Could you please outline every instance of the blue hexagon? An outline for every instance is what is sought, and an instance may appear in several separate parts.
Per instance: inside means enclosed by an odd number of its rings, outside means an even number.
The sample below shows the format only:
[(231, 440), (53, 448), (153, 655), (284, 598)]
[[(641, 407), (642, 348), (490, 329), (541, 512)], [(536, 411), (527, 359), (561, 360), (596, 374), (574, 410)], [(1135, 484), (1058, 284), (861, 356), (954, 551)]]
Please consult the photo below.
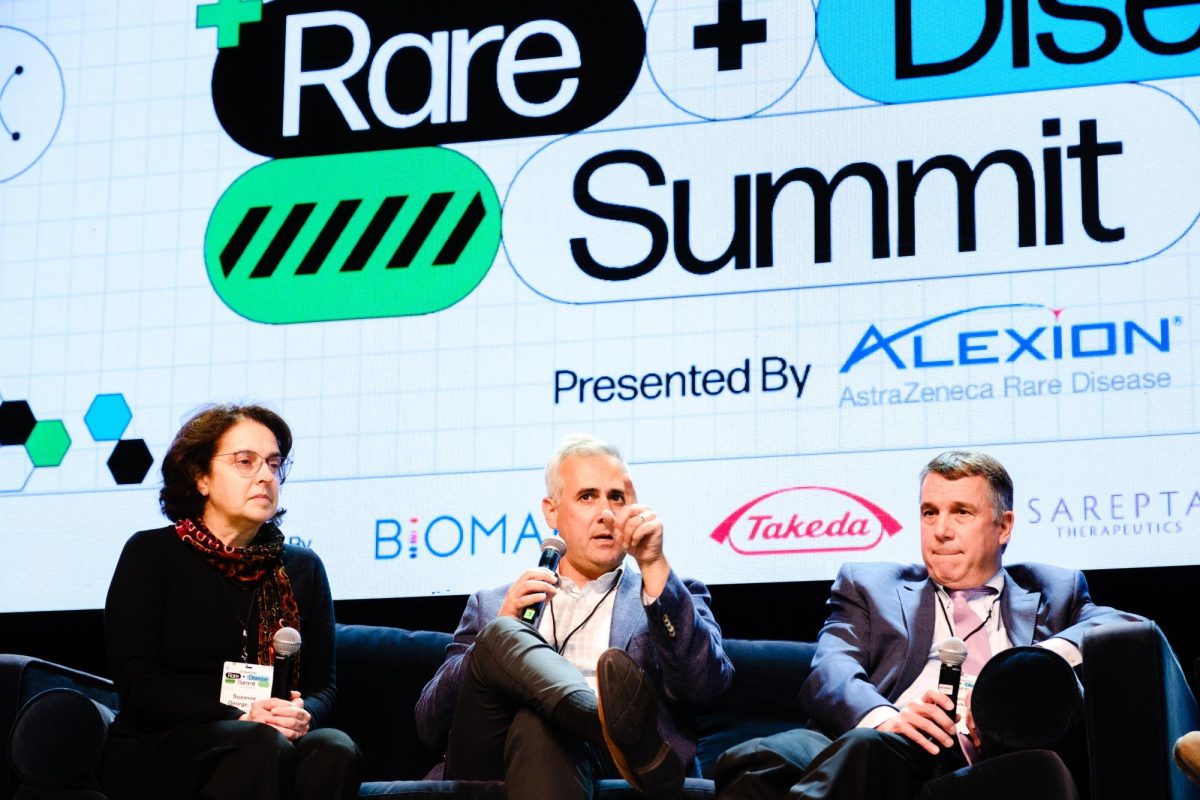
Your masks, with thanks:
[(128, 426), (132, 416), (129, 406), (121, 393), (114, 394), (100, 394), (95, 397), (84, 417), (84, 421), (95, 441), (118, 441)]

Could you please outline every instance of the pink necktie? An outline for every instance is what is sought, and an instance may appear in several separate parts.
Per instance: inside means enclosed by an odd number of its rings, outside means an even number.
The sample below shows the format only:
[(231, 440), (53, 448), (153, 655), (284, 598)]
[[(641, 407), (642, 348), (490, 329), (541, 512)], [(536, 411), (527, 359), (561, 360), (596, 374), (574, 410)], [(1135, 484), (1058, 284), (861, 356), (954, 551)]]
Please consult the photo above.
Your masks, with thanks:
[(971, 589), (949, 591), (953, 606), (953, 616), (956, 635), (966, 641), (968, 648), (968, 655), (962, 666), (963, 672), (977, 677), (985, 662), (992, 656), (989, 640), (989, 632), (981, 627), (983, 620), (968, 604), (971, 599), (997, 593), (993, 587), (985, 586)]
[[(975, 598), (997, 593), (995, 588), (988, 586), (984, 586), (971, 589), (949, 591), (952, 600), (955, 634), (966, 641), (968, 646), (968, 655), (962, 667), (964, 673), (977, 677), (983, 666), (991, 656), (991, 650), (988, 631), (982, 627), (983, 619), (969, 606), (969, 601)], [(961, 748), (968, 764), (973, 764), (978, 760), (979, 754), (968, 734), (958, 734)]]

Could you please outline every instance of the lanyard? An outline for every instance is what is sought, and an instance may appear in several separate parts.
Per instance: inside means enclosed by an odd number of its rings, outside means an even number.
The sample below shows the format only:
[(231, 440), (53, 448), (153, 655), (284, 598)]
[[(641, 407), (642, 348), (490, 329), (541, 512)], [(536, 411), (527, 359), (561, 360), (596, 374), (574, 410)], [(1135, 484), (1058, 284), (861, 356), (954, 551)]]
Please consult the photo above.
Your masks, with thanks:
[[(999, 595), (995, 595), (989, 605), (987, 613), (982, 622), (969, 633), (960, 638), (965, 642), (985, 627), (990, 620)], [(948, 628), (953, 636), (957, 636), (955, 626), (946, 609), (946, 604), (942, 602), (939, 596), (938, 604), (947, 623)]]
[(561, 655), (564, 653), (568, 643), (572, 637), (590, 621), (604, 602), (615, 590), (619, 584), (621, 576), (618, 577), (611, 586), (582, 621), (573, 629), (567, 634), (561, 645), (558, 645), (557, 625), (553, 602), (551, 602), (550, 609), (555, 650)]

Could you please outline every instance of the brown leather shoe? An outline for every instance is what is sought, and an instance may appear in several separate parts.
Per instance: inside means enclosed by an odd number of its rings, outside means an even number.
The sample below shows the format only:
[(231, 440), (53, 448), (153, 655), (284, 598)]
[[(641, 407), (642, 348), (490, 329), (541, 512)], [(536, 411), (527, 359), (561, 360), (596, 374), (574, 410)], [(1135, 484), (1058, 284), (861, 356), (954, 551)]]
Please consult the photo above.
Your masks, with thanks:
[(600, 656), (597, 666), (599, 712), (604, 738), (617, 769), (630, 785), (652, 798), (678, 798), (681, 794), (685, 776), (681, 759), (659, 733), (657, 725), (658, 706), (656, 693), (637, 663), (623, 650), (611, 648)]
[(1193, 731), (1180, 737), (1176, 742), (1173, 753), (1175, 763), (1179, 768), (1192, 782), (1200, 784), (1200, 731)]

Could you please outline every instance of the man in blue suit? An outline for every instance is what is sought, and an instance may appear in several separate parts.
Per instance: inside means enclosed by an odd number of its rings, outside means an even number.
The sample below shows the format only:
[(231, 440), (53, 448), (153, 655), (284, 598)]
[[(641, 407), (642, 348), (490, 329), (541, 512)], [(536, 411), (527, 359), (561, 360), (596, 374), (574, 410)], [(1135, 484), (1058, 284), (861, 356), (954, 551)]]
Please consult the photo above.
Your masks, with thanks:
[[(730, 798), (858, 798), (908, 800), (929, 780), (986, 756), (970, 711), (970, 687), (987, 657), (1009, 647), (1035, 644), (1057, 653), (1074, 667), (1083, 660), (1079, 648), (1084, 632), (1099, 624), (1140, 618), (1093, 604), (1082, 572), (1035, 564), (1002, 567), (1001, 560), (1014, 526), (1012, 479), (1001, 464), (986, 454), (959, 451), (941, 454), (922, 470), (920, 501), (922, 565), (844, 564), (831, 589), (830, 613), (818, 640), (811, 673), (800, 691), (815, 730), (796, 730), (745, 743), (724, 754), (717, 766), (717, 795)], [(955, 635), (968, 644), (959, 709), (938, 688), (938, 644)], [(1038, 786), (1063, 785), (1062, 762), (1030, 759), (1031, 768), (1014, 775), (1025, 800), (1038, 796)], [(995, 796), (997, 775), (989, 775), (970, 789), (975, 796)], [(1012, 784), (999, 790), (1000, 796), (1013, 790)]]
[[(720, 629), (708, 608), (709, 594), (702, 584), (677, 577), (663, 553), (663, 522), (639, 500), (617, 449), (589, 436), (565, 439), (546, 467), (545, 519), (567, 546), (557, 574), (541, 568), (527, 570), (512, 584), (471, 596), (442, 666), (424, 689), (416, 707), (417, 729), (428, 746), (446, 751), (446, 779), (505, 779), (508, 797), (591, 798), (596, 780), (619, 775), (652, 797), (677, 796), (687, 772), (695, 773), (695, 739), (677, 713), (682, 708), (707, 702), (729, 687), (734, 669), (723, 650)], [(545, 602), (537, 627), (518, 620), (524, 609)]]

